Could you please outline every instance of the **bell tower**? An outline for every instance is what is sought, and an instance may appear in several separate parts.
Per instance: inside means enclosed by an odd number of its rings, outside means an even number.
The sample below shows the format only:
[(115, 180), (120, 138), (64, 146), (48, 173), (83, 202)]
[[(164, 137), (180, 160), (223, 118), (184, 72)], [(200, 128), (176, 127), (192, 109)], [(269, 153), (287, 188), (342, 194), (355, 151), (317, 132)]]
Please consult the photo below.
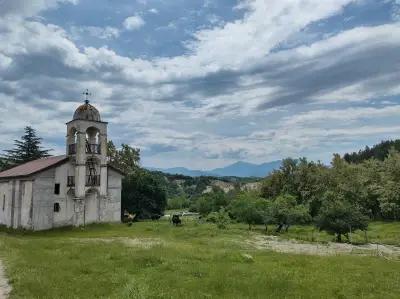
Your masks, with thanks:
[(84, 94), (86, 97), (85, 103), (78, 107), (75, 112), (71, 121), (67, 123), (66, 149), (66, 153), (74, 167), (73, 173), (68, 174), (68, 186), (74, 189), (75, 199), (78, 201), (84, 201), (89, 192), (95, 192), (100, 195), (100, 199), (107, 197), (107, 178), (108, 174), (107, 161), (107, 127), (108, 123), (101, 121), (100, 113), (88, 100), (89, 93), (87, 90)]

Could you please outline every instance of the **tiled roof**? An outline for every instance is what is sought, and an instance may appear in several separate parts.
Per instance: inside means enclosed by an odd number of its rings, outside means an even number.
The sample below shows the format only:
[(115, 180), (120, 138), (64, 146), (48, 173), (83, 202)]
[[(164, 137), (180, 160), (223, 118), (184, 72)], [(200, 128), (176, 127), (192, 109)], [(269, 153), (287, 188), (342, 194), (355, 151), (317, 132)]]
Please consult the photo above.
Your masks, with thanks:
[(28, 176), (36, 173), (51, 167), (60, 163), (68, 159), (65, 155), (57, 156), (40, 159), (28, 162), (5, 171), (0, 172), (0, 179), (7, 178), (24, 176)]

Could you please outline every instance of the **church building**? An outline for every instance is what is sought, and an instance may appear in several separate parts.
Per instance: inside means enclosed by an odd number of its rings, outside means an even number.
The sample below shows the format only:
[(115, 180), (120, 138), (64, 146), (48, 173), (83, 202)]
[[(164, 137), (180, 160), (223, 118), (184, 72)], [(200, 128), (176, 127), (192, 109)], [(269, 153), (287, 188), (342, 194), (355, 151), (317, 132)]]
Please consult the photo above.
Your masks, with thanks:
[(121, 218), (121, 185), (123, 173), (117, 169), (108, 164), (107, 153), (107, 123), (101, 120), (99, 111), (86, 100), (84, 104), (77, 108), (71, 121), (67, 123), (66, 150), (66, 155), (44, 158), (23, 164), (0, 173), (0, 224), (8, 227), (35, 230), (42, 230), (65, 226), (79, 226), (98, 222), (119, 222)]

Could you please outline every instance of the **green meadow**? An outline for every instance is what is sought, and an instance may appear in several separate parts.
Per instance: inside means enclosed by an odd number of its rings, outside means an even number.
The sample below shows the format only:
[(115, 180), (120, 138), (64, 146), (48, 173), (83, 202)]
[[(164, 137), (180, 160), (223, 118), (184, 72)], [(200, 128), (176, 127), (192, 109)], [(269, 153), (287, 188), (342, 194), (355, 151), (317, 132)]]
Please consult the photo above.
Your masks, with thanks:
[[(123, 224), (108, 224), (94, 225), (83, 228), (70, 228), (41, 232), (11, 232), (3, 231), (0, 235), (0, 254), (12, 287), (11, 298), (400, 298), (400, 261), (374, 256), (321, 256), (286, 254), (252, 248), (245, 242), (258, 234), (264, 234), (261, 226), (250, 232), (245, 225), (233, 224), (224, 230), (217, 229), (215, 225), (185, 220), (182, 227), (175, 227), (165, 220), (134, 223), (131, 227)], [(390, 244), (400, 245), (399, 235), (400, 223), (372, 223), (368, 233), (371, 243), (375, 240)], [(312, 227), (293, 227), (282, 238), (296, 238), (307, 241)], [(321, 242), (331, 240), (331, 236), (318, 233)], [(354, 238), (364, 239), (364, 234), (355, 234)]]

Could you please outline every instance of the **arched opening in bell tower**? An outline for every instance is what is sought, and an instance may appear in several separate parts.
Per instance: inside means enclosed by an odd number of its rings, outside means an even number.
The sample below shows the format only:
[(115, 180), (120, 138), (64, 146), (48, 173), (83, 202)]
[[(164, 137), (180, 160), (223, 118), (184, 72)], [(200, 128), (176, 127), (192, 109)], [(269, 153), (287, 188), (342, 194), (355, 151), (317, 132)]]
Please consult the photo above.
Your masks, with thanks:
[(68, 145), (68, 154), (71, 155), (76, 154), (77, 147), (78, 133), (78, 132), (75, 127), (71, 128), (69, 132), (68, 133), (68, 141), (67, 139)]
[(100, 132), (98, 128), (91, 126), (93, 127), (89, 127), (86, 131), (86, 153), (89, 154), (101, 154), (100, 134)]

